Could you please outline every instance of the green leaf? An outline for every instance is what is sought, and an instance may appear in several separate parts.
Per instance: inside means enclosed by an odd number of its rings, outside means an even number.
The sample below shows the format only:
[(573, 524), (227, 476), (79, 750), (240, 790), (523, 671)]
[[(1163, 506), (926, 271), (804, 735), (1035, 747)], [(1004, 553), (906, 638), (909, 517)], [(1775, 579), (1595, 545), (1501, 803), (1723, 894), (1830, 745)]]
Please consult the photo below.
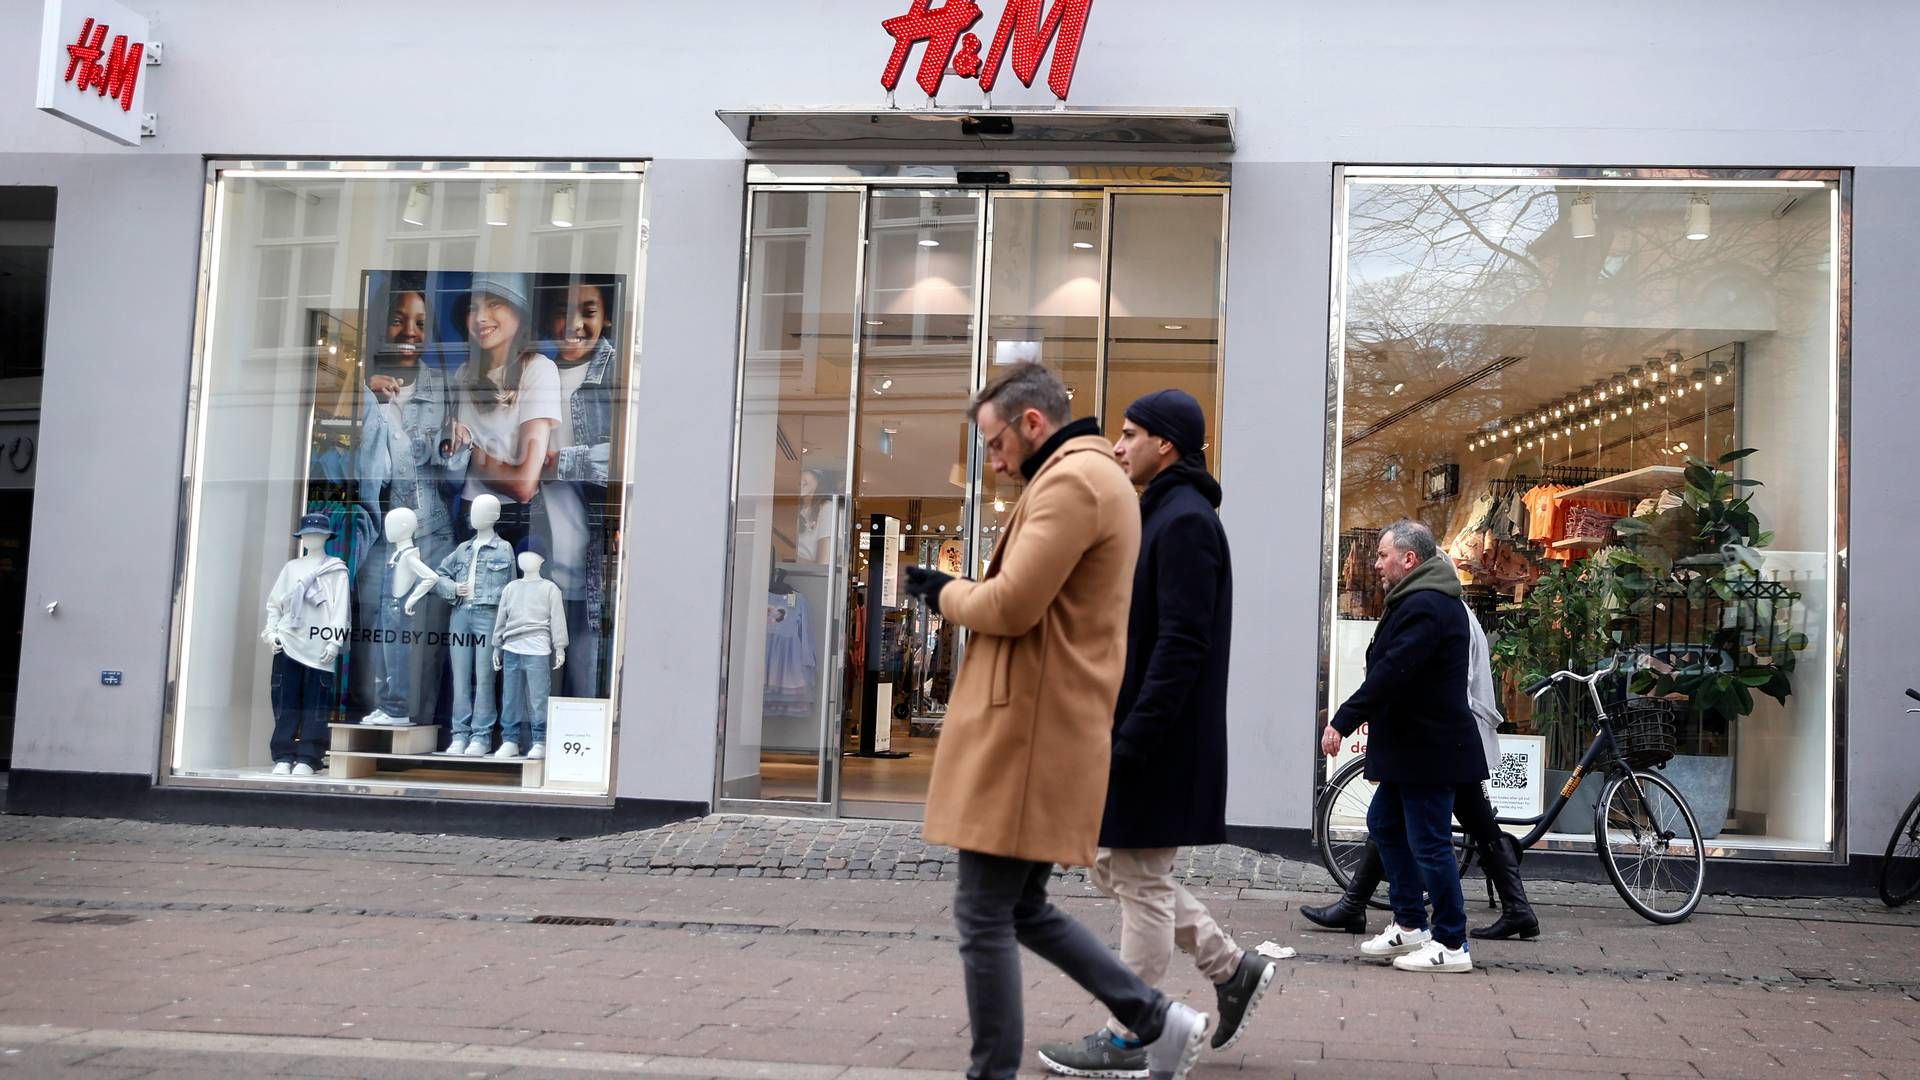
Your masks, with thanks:
[(1651, 528), (1651, 524), (1644, 519), (1637, 517), (1623, 517), (1613, 521), (1613, 528), (1620, 536), (1638, 535), (1647, 533)]
[(1741, 448), (1719, 456), (1717, 464), (1724, 465), (1740, 460), (1757, 452), (1757, 448)]
[(1754, 702), (1751, 691), (1745, 685), (1737, 685), (1735, 689), (1739, 705), (1739, 715), (1746, 715), (1751, 713), (1754, 707)]
[(1787, 648), (1795, 652), (1803, 651), (1808, 648), (1809, 642), (1808, 636), (1801, 632), (1795, 632), (1788, 635), (1786, 644)]
[(1731, 586), (1724, 579), (1714, 578), (1710, 584), (1713, 592), (1724, 601), (1732, 601), (1733, 595)]
[(1749, 687), (1762, 687), (1775, 680), (1772, 668), (1747, 668), (1737, 673), (1737, 677), (1740, 683)]
[(1703, 491), (1710, 491), (1713, 485), (1713, 472), (1704, 465), (1690, 465), (1685, 468), (1684, 476), (1689, 485)]
[(1737, 478), (1732, 481), (1733, 484), (1745, 487), (1759, 487), (1764, 486), (1762, 482), (1758, 480), (1747, 478)]

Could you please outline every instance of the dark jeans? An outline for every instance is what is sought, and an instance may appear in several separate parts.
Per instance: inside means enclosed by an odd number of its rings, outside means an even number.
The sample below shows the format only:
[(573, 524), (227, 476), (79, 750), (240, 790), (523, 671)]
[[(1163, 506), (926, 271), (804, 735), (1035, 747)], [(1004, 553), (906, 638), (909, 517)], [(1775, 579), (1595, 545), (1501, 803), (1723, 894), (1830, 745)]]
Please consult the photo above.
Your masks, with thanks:
[(1453, 816), (1460, 824), (1469, 841), (1482, 847), (1501, 836), (1496, 813), (1480, 781), (1472, 781), (1456, 786), (1453, 805)]
[(1107, 1007), (1115, 1018), (1147, 1042), (1158, 1037), (1166, 1016), (1169, 999), (1131, 973), (1118, 956), (1088, 930), (1052, 905), (1045, 894), (1052, 865), (959, 851), (959, 879), (954, 905), (972, 1033), (970, 1080), (1001, 1080), (1016, 1077), (1024, 1040), (1019, 946), (1023, 945), (1060, 969)]
[(335, 673), (311, 668), (280, 653), (272, 658), (270, 700), (276, 723), (269, 744), (274, 762), (304, 763), (318, 770), (330, 744), (330, 723), (335, 703)]
[(1428, 921), (1422, 889), (1433, 904), (1432, 933), (1441, 944), (1458, 950), (1466, 942), (1466, 920), (1450, 829), (1455, 797), (1454, 785), (1427, 785), (1384, 782), (1377, 785), (1368, 814), (1368, 828), (1380, 854), (1397, 925), (1410, 930), (1427, 929)]

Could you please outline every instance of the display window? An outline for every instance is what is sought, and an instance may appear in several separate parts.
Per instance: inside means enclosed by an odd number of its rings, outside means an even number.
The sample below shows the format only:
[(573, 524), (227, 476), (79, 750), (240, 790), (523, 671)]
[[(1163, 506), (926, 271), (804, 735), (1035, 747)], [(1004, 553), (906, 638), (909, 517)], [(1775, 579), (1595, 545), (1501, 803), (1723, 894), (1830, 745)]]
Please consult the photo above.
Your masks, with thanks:
[[(1425, 523), (1464, 581), (1464, 602), (1488, 633), (1504, 723), (1490, 785), (1507, 816), (1535, 816), (1566, 786), (1575, 792), (1557, 833), (1589, 836), (1600, 774), (1576, 783), (1572, 770), (1594, 734), (1589, 702), (1523, 693), (1533, 679), (1567, 667), (1584, 673), (1620, 654), (1629, 670), (1609, 684), (1608, 697), (1639, 716), (1663, 716), (1673, 744), (1656, 766), (1683, 792), (1715, 854), (1830, 852), (1835, 844), (1841, 601), (1845, 476), (1847, 174), (1840, 172), (1495, 169), (1409, 170), (1345, 169), (1337, 186), (1335, 293), (1337, 320), (1324, 614), (1329, 708), (1337, 707), (1363, 679), (1365, 650), (1386, 604), (1372, 561), (1382, 528), (1402, 518)], [(1331, 762), (1365, 751), (1364, 731)]]
[(425, 788), (469, 796), (604, 797), (610, 789), (624, 558), (620, 544), (629, 473), (626, 456), (643, 258), (641, 165), (603, 163), (409, 163), (231, 162), (211, 167), (180, 589), (175, 618), (175, 677), (165, 773), (183, 781), (342, 785), (377, 794)]

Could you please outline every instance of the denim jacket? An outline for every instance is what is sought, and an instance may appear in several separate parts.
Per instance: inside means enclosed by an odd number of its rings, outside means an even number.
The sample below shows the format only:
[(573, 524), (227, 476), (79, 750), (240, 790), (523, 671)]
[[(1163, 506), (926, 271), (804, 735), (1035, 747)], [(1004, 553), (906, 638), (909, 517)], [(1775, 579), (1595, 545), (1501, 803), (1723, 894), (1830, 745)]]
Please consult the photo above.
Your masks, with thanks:
[[(442, 452), (441, 445), (448, 407), (446, 376), (426, 364), (418, 366), (412, 397), (391, 409), (383, 405), (370, 392), (362, 393), (364, 421), (357, 460), (358, 497), (376, 519), (382, 519), (386, 509), (404, 506), (417, 513), (419, 538), (440, 538), (441, 544), (422, 544), (423, 550), (443, 549), (452, 537), (452, 516), (442, 487), (449, 471), (463, 472), (468, 449), (451, 456)], [(393, 414), (397, 409), (400, 419), (399, 431), (394, 429)]]
[(515, 560), (512, 545), (496, 534), (480, 551), (477, 561), (472, 562), (473, 579), (470, 595), (463, 599), (457, 598), (456, 585), (466, 582), (476, 540), (471, 538), (463, 542), (435, 567), (438, 579), (435, 590), (438, 594), (459, 604), (478, 606), (497, 606), (505, 586), (515, 578)]
[(572, 444), (560, 451), (555, 467), (555, 479), (576, 484), (587, 510), (589, 544), (585, 556), (585, 599), (591, 627), (604, 627), (606, 610), (606, 546), (611, 524), (606, 511), (615, 405), (613, 384), (619, 379), (618, 349), (603, 337), (587, 361), (583, 382), (569, 397)]

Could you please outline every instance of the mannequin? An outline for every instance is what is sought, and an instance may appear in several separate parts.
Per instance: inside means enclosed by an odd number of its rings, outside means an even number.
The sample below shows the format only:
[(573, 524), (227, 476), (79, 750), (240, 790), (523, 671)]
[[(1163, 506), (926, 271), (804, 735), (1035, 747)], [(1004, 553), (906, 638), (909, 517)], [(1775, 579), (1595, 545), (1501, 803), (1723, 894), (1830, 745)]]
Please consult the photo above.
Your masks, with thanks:
[(413, 539), (419, 523), (414, 510), (399, 506), (386, 514), (384, 529), (391, 553), (385, 561), (385, 592), (380, 601), (380, 621), (375, 639), (379, 644), (380, 671), (376, 680), (378, 705), (360, 721), (363, 725), (411, 726), (408, 691), (412, 644), (409, 638), (418, 601), (433, 591), (438, 577), (422, 557)]
[(532, 544), (517, 557), (523, 576), (504, 588), (493, 633), (497, 648), (493, 655), (493, 668), (504, 671), (502, 743), (495, 757), (516, 758), (530, 733), (529, 759), (544, 759), (547, 715), (552, 673), (563, 665), (569, 640), (562, 590), (540, 574), (544, 560)]
[(299, 554), (284, 565), (269, 592), (265, 606), (265, 623), (261, 636), (272, 652), (271, 702), (276, 724), (270, 742), (275, 775), (314, 776), (330, 744), (330, 723), (336, 698), (335, 666), (350, 633), (347, 566), (325, 552), (325, 542), (334, 534), (329, 516), (320, 512), (304, 515), (295, 533)]
[(472, 500), (469, 518), (475, 534), (452, 551), (435, 569), (434, 590), (455, 604), (448, 631), (455, 693), (452, 741), (445, 753), (477, 757), (488, 754), (498, 711), (494, 691), (494, 627), (501, 594), (513, 576), (513, 548), (494, 531), (501, 514), (501, 503), (495, 496), (483, 493)]

